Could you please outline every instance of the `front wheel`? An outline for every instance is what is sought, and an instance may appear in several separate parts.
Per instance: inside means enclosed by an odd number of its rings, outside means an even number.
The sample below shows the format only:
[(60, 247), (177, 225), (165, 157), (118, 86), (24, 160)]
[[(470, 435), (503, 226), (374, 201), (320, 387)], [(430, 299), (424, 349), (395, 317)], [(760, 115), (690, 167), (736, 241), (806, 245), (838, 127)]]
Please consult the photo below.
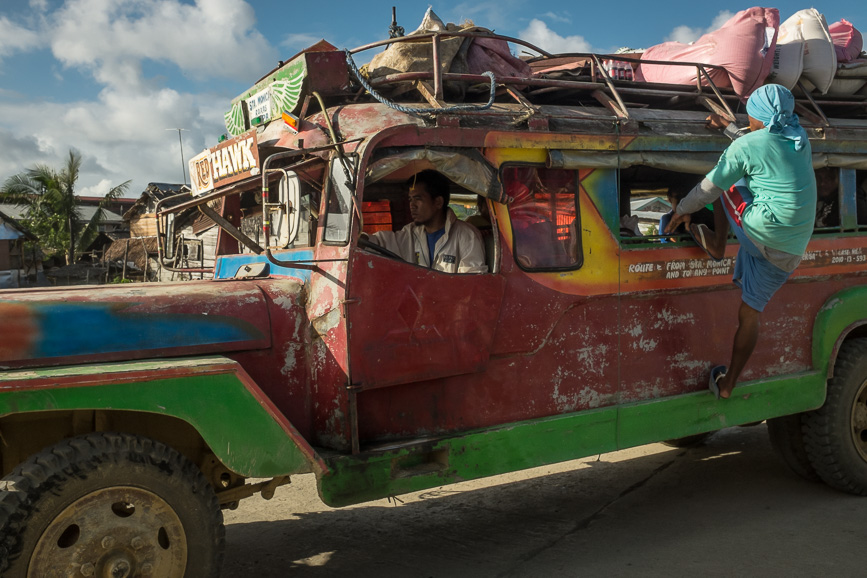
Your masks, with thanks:
[(805, 446), (810, 463), (823, 481), (836, 489), (859, 495), (867, 495), (867, 338), (847, 340), (841, 347), (835, 367), (834, 377), (829, 381), (826, 401), (822, 408), (804, 415)]
[(0, 482), (0, 573), (11, 578), (30, 578), (48, 576), (105, 576), (120, 577), (147, 576), (173, 578), (188, 576), (219, 576), (224, 540), (222, 517), (215, 494), (199, 469), (173, 449), (152, 439), (120, 433), (95, 433), (65, 440), (31, 457), (16, 468)]

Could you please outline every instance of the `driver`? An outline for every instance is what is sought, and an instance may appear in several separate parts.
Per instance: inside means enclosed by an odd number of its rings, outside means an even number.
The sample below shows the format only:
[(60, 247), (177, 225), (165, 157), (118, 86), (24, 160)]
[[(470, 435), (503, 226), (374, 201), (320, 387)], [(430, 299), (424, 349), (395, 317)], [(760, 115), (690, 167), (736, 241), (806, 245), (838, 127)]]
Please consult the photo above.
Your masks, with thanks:
[(406, 261), (448, 273), (486, 273), (484, 245), (479, 231), (470, 224), (458, 219), (449, 205), (449, 181), (444, 175), (432, 170), (423, 170), (407, 180), (410, 213), (413, 220), (399, 231), (380, 231), (369, 236), (370, 241), (398, 255)]

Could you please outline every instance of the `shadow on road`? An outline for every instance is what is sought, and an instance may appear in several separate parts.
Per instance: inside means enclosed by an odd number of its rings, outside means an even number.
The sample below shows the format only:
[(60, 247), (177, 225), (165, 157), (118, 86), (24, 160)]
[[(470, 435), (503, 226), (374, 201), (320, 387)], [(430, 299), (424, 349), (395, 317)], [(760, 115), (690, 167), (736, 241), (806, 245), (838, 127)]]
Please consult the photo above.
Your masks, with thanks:
[(358, 577), (642, 576), (821, 575), (862, 575), (867, 556), (863, 549), (863, 520), (867, 511), (867, 501), (832, 491), (822, 484), (807, 482), (795, 476), (772, 454), (765, 425), (720, 431), (703, 446), (683, 450), (656, 445), (602, 455), (599, 461), (591, 459), (412, 494), (391, 505), (384, 501), (342, 509), (330, 509), (316, 501), (314, 481), (309, 477), (290, 486), (262, 508), (272, 517), (285, 513), (286, 520), (228, 524), (227, 553), (223, 576), (292, 577), (344, 575)]

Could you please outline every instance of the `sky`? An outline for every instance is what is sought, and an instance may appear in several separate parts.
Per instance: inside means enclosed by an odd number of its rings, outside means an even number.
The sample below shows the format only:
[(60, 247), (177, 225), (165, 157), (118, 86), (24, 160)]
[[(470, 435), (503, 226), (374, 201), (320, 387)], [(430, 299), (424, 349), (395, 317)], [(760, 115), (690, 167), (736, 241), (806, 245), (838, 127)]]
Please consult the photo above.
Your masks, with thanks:
[[(131, 179), (128, 196), (137, 197), (149, 182), (179, 183), (184, 180), (179, 127), (185, 161), (215, 144), (225, 131), (223, 116), (233, 100), (278, 63), (323, 38), (339, 48), (353, 48), (388, 37), (392, 4), (397, 6), (397, 22), (409, 32), (418, 27), (429, 5), (447, 23), (468, 20), (504, 35), (522, 38), (550, 52), (609, 52), (621, 47), (645, 48), (668, 40), (689, 42), (718, 27), (737, 12), (755, 4), (689, 1), (663, 2), (638, 1), (512, 0), (442, 1), (329, 0), (321, 3), (292, 0), (0, 0), (0, 184), (12, 175), (41, 163), (60, 168), (70, 149), (78, 150), (83, 159), (79, 195), (103, 195), (113, 186)], [(867, 34), (867, 2), (852, 0), (820, 0), (814, 4), (830, 24), (844, 17)], [(776, 2), (782, 21), (811, 4)]]

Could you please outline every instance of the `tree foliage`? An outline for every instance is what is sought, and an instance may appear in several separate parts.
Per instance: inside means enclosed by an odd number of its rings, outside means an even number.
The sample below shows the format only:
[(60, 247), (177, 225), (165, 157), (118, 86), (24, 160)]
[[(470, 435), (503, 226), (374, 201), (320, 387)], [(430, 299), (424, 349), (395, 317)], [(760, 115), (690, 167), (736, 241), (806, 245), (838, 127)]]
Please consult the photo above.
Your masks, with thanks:
[(82, 250), (93, 241), (98, 233), (98, 227), (105, 217), (105, 209), (110, 202), (122, 196), (128, 188), (130, 180), (110, 189), (101, 201), (92, 218), (84, 222), (79, 213), (80, 201), (75, 193), (82, 162), (80, 153), (71, 149), (65, 163), (59, 170), (43, 164), (37, 165), (7, 179), (0, 191), (0, 200), (6, 203), (16, 204), (25, 208), (24, 225), (39, 238), (39, 243), (46, 256), (64, 255), (68, 264), (75, 262), (75, 253)]

